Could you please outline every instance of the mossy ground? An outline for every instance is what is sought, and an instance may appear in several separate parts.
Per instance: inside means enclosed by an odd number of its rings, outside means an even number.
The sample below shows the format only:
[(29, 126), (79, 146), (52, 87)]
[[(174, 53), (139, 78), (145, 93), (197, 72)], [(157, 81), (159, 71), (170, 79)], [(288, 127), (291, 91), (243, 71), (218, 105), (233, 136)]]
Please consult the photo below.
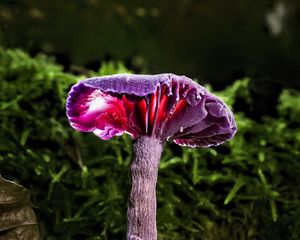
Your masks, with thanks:
[[(91, 134), (78, 133), (69, 126), (65, 114), (65, 99), (70, 86), (86, 76), (77, 76), (63, 72), (62, 67), (55, 64), (53, 59), (40, 55), (32, 58), (20, 50), (8, 50), (0, 49), (0, 167), (2, 176), (20, 183), (30, 189), (43, 239), (110, 239), (124, 239), (126, 230), (126, 204), (128, 193), (128, 165), (131, 159), (131, 141), (129, 136), (124, 136), (107, 141), (102, 141)], [(233, 140), (224, 145), (215, 148), (205, 149), (183, 148), (171, 143), (167, 143), (161, 161), (157, 188), (158, 208), (158, 231), (160, 240), (239, 240), (250, 239), (295, 240), (300, 239), (300, 166), (300, 93), (286, 89), (281, 93), (277, 118), (266, 117), (259, 121), (255, 121), (248, 116), (251, 111), (251, 98), (248, 88), (248, 79), (242, 79), (220, 92), (214, 92), (220, 96), (233, 108), (243, 101), (243, 109), (234, 110), (239, 131)], [(122, 64), (105, 63), (99, 72), (86, 71), (89, 76), (110, 74), (128, 71)]]

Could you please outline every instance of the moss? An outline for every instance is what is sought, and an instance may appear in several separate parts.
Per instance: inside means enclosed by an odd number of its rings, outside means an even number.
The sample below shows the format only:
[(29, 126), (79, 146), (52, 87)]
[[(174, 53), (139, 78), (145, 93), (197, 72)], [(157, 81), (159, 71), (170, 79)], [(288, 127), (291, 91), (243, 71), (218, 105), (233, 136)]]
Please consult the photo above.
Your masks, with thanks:
[[(39, 221), (43, 239), (121, 239), (125, 237), (128, 179), (128, 165), (131, 159), (131, 139), (125, 136), (105, 142), (92, 135), (75, 132), (69, 125), (65, 116), (64, 104), (69, 87), (83, 77), (64, 73), (61, 67), (55, 64), (53, 59), (40, 54), (33, 58), (19, 50), (8, 50), (0, 49), (0, 140), (0, 166), (2, 177), (17, 181), (31, 190), (33, 202)], [(278, 239), (300, 239), (299, 194), (300, 145), (298, 111), (294, 100), (300, 98), (300, 93), (285, 89), (280, 99), (278, 118), (265, 118), (260, 122), (256, 122), (245, 114), (251, 107), (247, 78), (236, 82), (223, 91), (215, 93), (222, 97), (231, 107), (239, 106), (238, 101), (243, 101), (248, 109), (239, 108), (235, 111), (239, 130), (234, 139), (223, 146), (207, 149), (180, 148), (169, 142), (163, 153), (157, 189), (158, 207), (158, 222), (159, 240), (201, 239), (205, 240)], [(102, 65), (99, 73), (87, 71), (88, 75), (108, 74), (127, 71), (122, 64), (107, 63)]]

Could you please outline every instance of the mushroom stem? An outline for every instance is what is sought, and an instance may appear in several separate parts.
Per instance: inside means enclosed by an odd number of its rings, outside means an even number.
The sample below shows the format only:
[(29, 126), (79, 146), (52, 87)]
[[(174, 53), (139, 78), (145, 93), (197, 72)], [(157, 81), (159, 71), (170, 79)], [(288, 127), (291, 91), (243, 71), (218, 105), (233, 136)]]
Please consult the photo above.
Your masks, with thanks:
[(128, 219), (127, 238), (129, 240), (157, 240), (156, 217), (156, 187), (159, 165), (160, 160), (163, 149), (163, 143), (161, 140), (148, 136), (140, 136), (133, 144), (133, 157), (130, 168), (131, 188), (128, 203), (128, 210), (127, 215)]

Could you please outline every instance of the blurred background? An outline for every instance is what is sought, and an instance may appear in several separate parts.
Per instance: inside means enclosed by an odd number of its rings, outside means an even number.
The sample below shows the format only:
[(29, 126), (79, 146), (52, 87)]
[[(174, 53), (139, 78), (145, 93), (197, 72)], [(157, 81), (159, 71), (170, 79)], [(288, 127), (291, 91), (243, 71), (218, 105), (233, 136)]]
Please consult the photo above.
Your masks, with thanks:
[(70, 128), (65, 118), (64, 107), (66, 95), (71, 85), (80, 79), (89, 76), (127, 72), (152, 74), (166, 72), (189, 76), (212, 89), (230, 105), (236, 114), (239, 132), (234, 140), (226, 145), (207, 150), (183, 150), (170, 143), (162, 160), (161, 182), (158, 186), (158, 205), (159, 239), (217, 239), (300, 239), (300, 178), (300, 94), (300, 1), (296, 0), (203, 0), (143, 1), (87, 0), (65, 1), (0, 0), (0, 140), (0, 172), (4, 177), (17, 181), (31, 190), (43, 238), (48, 239), (123, 239), (126, 226), (126, 190), (127, 168), (131, 157), (130, 140), (127, 136), (109, 143), (98, 141), (97, 137), (76, 133)]
[(269, 0), (258, 1), (242, 0), (235, 0), (223, 1), (209, 0), (142, 1), (127, 1), (80, 0), (59, 2), (24, 0), (17, 1), (11, 0), (2, 0), (0, 7), (0, 18), (1, 24), (0, 41), (4, 47), (19, 47), (34, 55), (40, 51), (56, 57), (56, 61), (64, 66), (67, 71), (76, 69), (78, 65), (97, 70), (102, 61), (117, 60), (124, 62), (127, 67), (137, 72), (145, 70), (149, 73), (172, 72), (189, 76), (211, 84), (216, 89), (221, 89), (236, 79), (248, 76), (252, 76), (251, 89), (257, 102), (255, 109), (259, 114), (274, 114), (274, 108), (272, 102), (275, 102), (282, 87), (299, 88), (300, 56), (300, 2), (296, 0), (285, 0), (281, 1)]

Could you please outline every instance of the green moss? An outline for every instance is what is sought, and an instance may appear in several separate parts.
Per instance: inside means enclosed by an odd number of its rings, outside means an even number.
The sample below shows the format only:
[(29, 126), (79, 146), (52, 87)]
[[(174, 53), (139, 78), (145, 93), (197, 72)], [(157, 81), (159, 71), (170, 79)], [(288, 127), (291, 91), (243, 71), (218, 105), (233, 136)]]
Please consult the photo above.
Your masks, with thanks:
[[(126, 227), (126, 207), (128, 183), (128, 165), (131, 159), (131, 141), (128, 135), (107, 141), (102, 141), (91, 134), (78, 133), (71, 128), (66, 119), (64, 106), (67, 93), (71, 85), (84, 77), (64, 73), (61, 67), (55, 64), (53, 60), (41, 55), (32, 58), (20, 50), (8, 50), (0, 49), (0, 165), (1, 173), (5, 178), (17, 181), (31, 190), (33, 201), (44, 239), (121, 239), (125, 237)], [(276, 240), (287, 239), (295, 240), (300, 238), (300, 202), (299, 179), (300, 160), (299, 113), (296, 99), (300, 99), (300, 93), (285, 89), (280, 99), (278, 119), (266, 118), (260, 123), (254, 121), (241, 112), (235, 112), (239, 131), (232, 141), (216, 148), (204, 149), (183, 148), (171, 143), (167, 143), (162, 159), (157, 189), (158, 201), (158, 222), (159, 240), (179, 240), (194, 239), (213, 240), (272, 239)], [(231, 107), (242, 99), (251, 109), (251, 102), (248, 90), (248, 80), (244, 79), (236, 82), (223, 91), (218, 93)], [(127, 71), (122, 64), (105, 63), (99, 73), (89, 72), (89, 75), (109, 74)]]

